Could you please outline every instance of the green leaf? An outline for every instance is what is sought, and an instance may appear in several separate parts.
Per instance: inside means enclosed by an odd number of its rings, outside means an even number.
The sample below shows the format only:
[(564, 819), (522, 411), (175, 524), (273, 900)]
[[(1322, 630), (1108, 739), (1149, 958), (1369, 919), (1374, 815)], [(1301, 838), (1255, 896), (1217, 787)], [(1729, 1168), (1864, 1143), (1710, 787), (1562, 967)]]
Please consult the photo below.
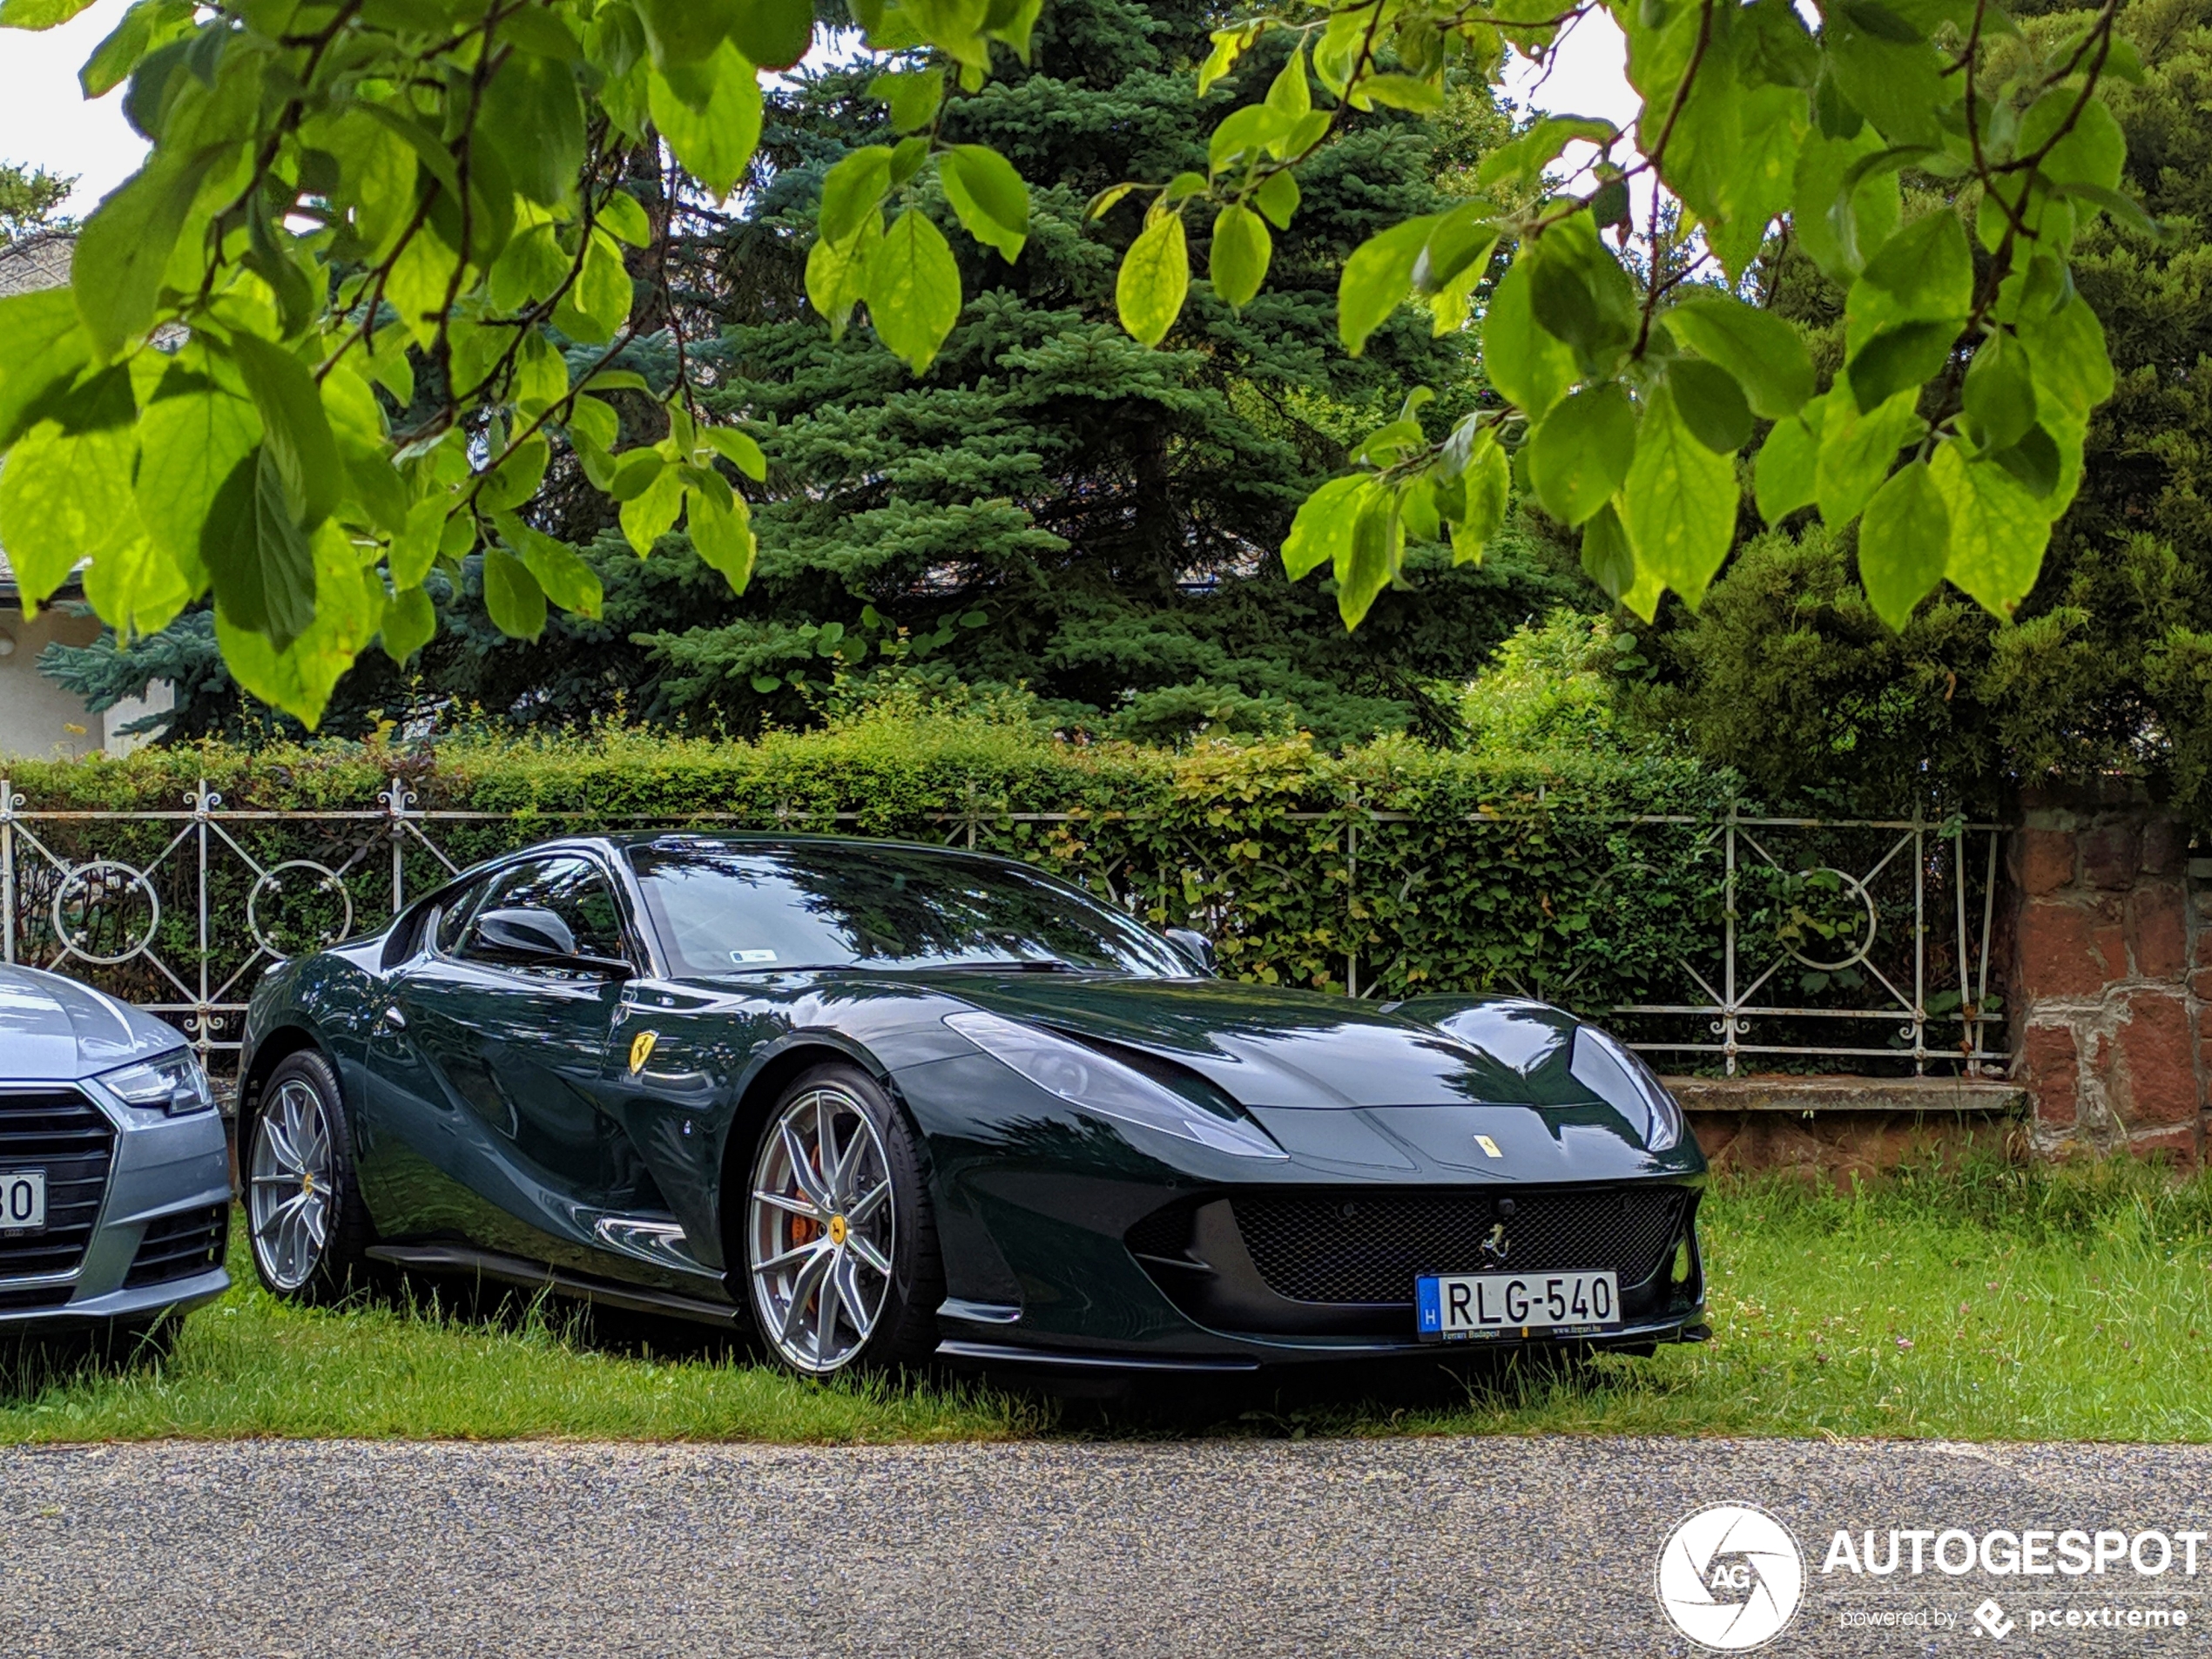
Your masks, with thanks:
[(1932, 480), (1928, 463), (1916, 459), (1889, 478), (1866, 506), (1858, 533), (1858, 566), (1863, 584), (1878, 615), (1894, 631), (1901, 632), (1916, 606), (1943, 578), (1949, 551), (1950, 515), (1944, 498)]
[(312, 627), (280, 649), (266, 634), (239, 628), (226, 617), (219, 603), (215, 612), (215, 636), (226, 665), (238, 684), (250, 694), (300, 718), (312, 729), (319, 720), (335, 681), (375, 634), (387, 608), (382, 583), (362, 567), (348, 536), (335, 523), (328, 523), (313, 537), (308, 573), (314, 591)]
[(43, 31), (66, 23), (92, 3), (92, 0), (0, 0), (0, 27), (32, 31)]
[(1202, 99), (1216, 83), (1231, 72), (1239, 57), (1257, 37), (1258, 30), (1240, 26), (1212, 30), (1211, 49), (1200, 66), (1196, 91)]
[(872, 79), (867, 88), (867, 96), (887, 104), (893, 129), (900, 133), (913, 132), (932, 125), (942, 103), (944, 76), (941, 69), (880, 73)]
[(2050, 431), (2040, 425), (2033, 425), (2014, 444), (1992, 451), (1988, 458), (2013, 475), (2034, 497), (2049, 497), (2060, 484), (2064, 469), (2064, 460)]
[(618, 515), (620, 527), (634, 551), (642, 557), (651, 552), (660, 536), (667, 533), (683, 510), (685, 489), (678, 469), (664, 465), (652, 474), (649, 482), (637, 495), (622, 502)]
[(1354, 474), (1329, 481), (1318, 488), (1300, 506), (1281, 553), (1290, 579), (1298, 581), (1316, 569), (1348, 556), (1352, 529), (1366, 499), (1377, 487), (1372, 475)]
[(387, 603), (380, 631), (381, 648), (395, 664), (403, 667), (415, 654), (436, 637), (438, 626), (435, 607), (428, 593), (419, 586), (401, 590)]
[(421, 585), (435, 560), (446, 523), (447, 502), (441, 494), (416, 502), (409, 510), (405, 529), (390, 543), (388, 563), (393, 584), (402, 593)]
[(1349, 100), (1354, 108), (1364, 109), (1378, 105), (1421, 113), (1432, 113), (1441, 109), (1445, 92), (1441, 82), (1399, 73), (1372, 71), (1362, 77), (1350, 93)]
[(739, 51), (753, 64), (767, 69), (784, 70), (797, 64), (806, 55), (813, 39), (814, 17), (811, 0), (732, 0), (730, 15), (730, 37)]
[(1413, 273), (1439, 217), (1428, 215), (1409, 219), (1371, 236), (1348, 258), (1340, 274), (1339, 294), (1339, 334), (1349, 354), (1360, 355), (1367, 338), (1411, 293)]
[(567, 62), (530, 50), (509, 50), (481, 94), (475, 132), (498, 151), (518, 192), (527, 199), (549, 206), (566, 201), (572, 195), (585, 155), (584, 115), (574, 68)]
[(834, 165), (824, 177), (817, 219), (818, 235), (825, 241), (840, 244), (848, 239), (877, 209), (890, 185), (892, 151), (886, 145), (870, 145), (849, 153)]
[(307, 631), (315, 619), (316, 577), (313, 534), (299, 523), (284, 469), (266, 442), (237, 474), (239, 486), (249, 489), (251, 536), (210, 537), (204, 546), (219, 619), (242, 631), (266, 636), (272, 650), (280, 655)]
[(1871, 129), (1865, 129), (1854, 138), (1844, 139), (1810, 135), (1801, 148), (1794, 172), (1792, 231), (1805, 253), (1829, 279), (1846, 289), (1858, 275), (1869, 252), (1882, 246), (1896, 231), (1901, 214), (1901, 189), (1894, 170), (1858, 176), (1858, 183), (1850, 182), (1858, 164), (1884, 149), (1881, 138)]
[(1854, 400), (1862, 413), (1870, 411), (1903, 391), (1916, 390), (1944, 368), (1958, 334), (1957, 324), (1947, 320), (1940, 321), (1905, 322), (1886, 327), (1866, 341), (1851, 359), (1845, 372)]
[(78, 237), (71, 260), (71, 281), (80, 314), (99, 353), (111, 356), (152, 325), (162, 278), (209, 163), (206, 158), (182, 158), (158, 149), (143, 168), (103, 199)]
[(879, 338), (917, 374), (927, 368), (957, 320), (962, 306), (959, 273), (947, 239), (919, 209), (908, 208), (894, 220), (868, 259), (866, 278), (870, 317)]
[(628, 320), (634, 297), (634, 286), (617, 243), (603, 231), (591, 232), (578, 276), (556, 308), (555, 323), (573, 339), (589, 344), (603, 344), (612, 340)]
[(117, 27), (97, 46), (79, 72), (79, 85), (86, 99), (98, 99), (124, 82), (150, 51), (193, 32), (193, 9), (187, 0), (140, 0), (128, 10)]
[(1862, 509), (1886, 477), (1900, 448), (1923, 435), (1926, 426), (1915, 411), (1916, 390), (1901, 393), (1871, 412), (1862, 414), (1848, 395), (1838, 389), (1823, 401), (1824, 418), (1816, 474), (1817, 498), (1824, 522), (1832, 529), (1839, 529)]
[(1949, 550), (1946, 573), (1952, 582), (2000, 619), (2008, 618), (2035, 583), (2050, 533), (2050, 521), (2021, 486), (2000, 468), (1989, 462), (1967, 462), (1957, 442), (1939, 444), (1930, 466), (1930, 477), (1949, 511)]
[(572, 548), (503, 514), (499, 521), (499, 529), (532, 575), (547, 601), (565, 610), (596, 620), (601, 614), (604, 597), (601, 580), (591, 568)]
[(1574, 354), (1567, 345), (1537, 326), (1531, 305), (1532, 276), (1530, 263), (1516, 259), (1496, 286), (1483, 325), (1483, 364), (1492, 385), (1533, 421), (1541, 418), (1564, 395), (1577, 376)]
[(2048, 317), (2023, 319), (2017, 328), (2019, 342), (2027, 348), (2041, 409), (2064, 411), (2076, 422), (2086, 421), (2090, 411), (2111, 395), (2115, 382), (2102, 326), (2085, 300), (2076, 293)]
[[(231, 482), (251, 461), (263, 431), (253, 403), (179, 366), (169, 369), (138, 421), (139, 448), (134, 492), (139, 517), (155, 545), (192, 577), (195, 590), (206, 578), (209, 541), (240, 538), (240, 508), (251, 496)], [(234, 490), (227, 513), (218, 509), (226, 486)]]
[(1836, 9), (1842, 17), (1863, 32), (1883, 41), (1915, 45), (1925, 38), (1924, 33), (1904, 17), (1876, 0), (1837, 0)]
[(0, 451), (4, 451), (44, 415), (91, 361), (91, 345), (79, 319), (73, 297), (68, 289), (51, 289), (0, 298)]
[(1533, 246), (1524, 243), (1515, 262), (1530, 266), (1529, 309), (1536, 323), (1570, 347), (1584, 375), (1598, 376), (1610, 373), (1635, 338), (1642, 318), (1639, 292), (1614, 254), (1603, 246), (1588, 213), (1578, 213), (1554, 224)]
[(1126, 253), (1117, 275), (1116, 295), (1118, 315), (1125, 330), (1147, 347), (1157, 347), (1181, 312), (1188, 291), (1189, 265), (1186, 236), (1181, 215), (1167, 212), (1150, 219)]
[(1335, 569), (1339, 611), (1348, 631), (1355, 631), (1376, 597), (1398, 573), (1403, 553), (1404, 532), (1395, 491), (1379, 487), (1370, 489), (1362, 499), (1352, 522), (1349, 545), (1339, 551)]
[(597, 224), (619, 240), (635, 247), (650, 246), (654, 233), (647, 212), (635, 197), (623, 191), (614, 190), (600, 199), (594, 209)]
[(1752, 416), (1743, 391), (1733, 376), (1719, 365), (1696, 358), (1681, 358), (1669, 364), (1667, 377), (1678, 413), (1693, 435), (1708, 448), (1722, 455), (1733, 455), (1750, 436)]
[(1618, 137), (1618, 130), (1609, 122), (1592, 118), (1568, 115), (1540, 117), (1520, 135), (1488, 152), (1476, 171), (1475, 186), (1479, 191), (1502, 183), (1528, 187), (1538, 183), (1547, 168), (1570, 143), (1582, 139), (1605, 147)]
[(1238, 203), (1224, 207), (1213, 223), (1208, 270), (1216, 295), (1236, 310), (1250, 301), (1262, 287), (1271, 256), (1271, 238), (1264, 223), (1256, 212)]
[(1963, 395), (1966, 412), (1978, 442), (1985, 448), (2001, 449), (2018, 442), (2034, 424), (2037, 402), (2033, 375), (2026, 348), (2015, 338), (2000, 333), (1986, 338), (1976, 351), (1965, 376)]
[(523, 561), (501, 546), (488, 547), (483, 556), (482, 577), (484, 600), (489, 617), (500, 631), (509, 637), (535, 641), (542, 636), (547, 619), (547, 598), (538, 582)]
[(688, 528), (692, 546), (703, 562), (723, 575), (733, 593), (742, 595), (748, 585), (757, 554), (757, 540), (750, 526), (749, 508), (744, 498), (732, 492), (726, 503), (695, 491), (691, 495)]
[(1589, 578), (1612, 598), (1618, 601), (1635, 584), (1636, 563), (1624, 529), (1614, 508), (1609, 504), (1603, 506), (1584, 526), (1581, 549), (1581, 566)]
[(976, 240), (997, 250), (1009, 264), (1018, 257), (1027, 238), (1029, 208), (1028, 188), (1010, 164), (996, 151), (981, 145), (961, 145), (943, 153), (940, 162), (940, 179), (948, 199), (962, 225)]
[(1735, 531), (1738, 492), (1733, 462), (1698, 440), (1676, 410), (1670, 388), (1662, 385), (1650, 395), (1638, 435), (1635, 455), (1620, 496), (1620, 510), (1638, 570), (1674, 590), (1695, 610), (1701, 604), (1707, 587), (1726, 556)]
[(1209, 137), (1209, 171), (1217, 176), (1240, 161), (1262, 154), (1278, 152), (1291, 133), (1296, 119), (1263, 103), (1239, 107), (1225, 117)]
[(1510, 494), (1510, 464), (1491, 427), (1485, 427), (1474, 438), (1465, 469), (1460, 475), (1463, 500), (1460, 512), (1453, 519), (1451, 531), (1455, 564), (1480, 563), (1485, 546), (1503, 525)]
[(1938, 208), (1892, 236), (1872, 258), (1848, 293), (1846, 302), (1847, 344), (1854, 354), (1877, 333), (1896, 323), (1910, 321), (1952, 322), (1954, 329), (1962, 327), (1972, 308), (1973, 258), (1963, 226), (1949, 208)]
[(703, 69), (711, 78), (710, 93), (703, 105), (696, 107), (682, 98), (658, 68), (650, 73), (647, 95), (653, 122), (679, 162), (718, 200), (726, 197), (745, 172), (757, 147), (763, 118), (761, 93), (752, 64), (726, 42), (716, 48)]
[(174, 559), (144, 536), (121, 537), (105, 547), (84, 570), (84, 595), (101, 620), (114, 629), (123, 643), (153, 634), (166, 627), (195, 597), (195, 588)]
[(742, 474), (757, 482), (765, 481), (767, 469), (765, 457), (757, 442), (747, 435), (732, 428), (705, 428), (701, 435), (715, 450), (738, 468)]
[(2111, 214), (2118, 225), (2140, 235), (2159, 239), (2164, 235), (2158, 223), (2132, 198), (2117, 190), (2096, 185), (2076, 182), (2061, 185), (2059, 193), (2065, 198), (2087, 201)]
[(1790, 515), (1812, 503), (1817, 496), (1817, 438), (1802, 418), (1791, 417), (1777, 422), (1761, 448), (1755, 468), (1756, 495), (1760, 515), (1770, 526), (1777, 525)]
[(341, 496), (343, 475), (340, 455), (316, 385), (301, 362), (283, 348), (255, 334), (242, 333), (233, 335), (230, 349), (247, 392), (252, 396), (264, 428), (263, 456), (280, 481), (301, 532), (312, 532), (329, 516)]
[(518, 442), (497, 463), (484, 474), (475, 496), (478, 507), (489, 513), (521, 506), (536, 493), (550, 460), (550, 442), (543, 435), (535, 435)]
[(1271, 84), (1264, 100), (1267, 105), (1291, 118), (1303, 117), (1312, 109), (1312, 99), (1303, 39), (1301, 38), (1286, 58)]
[(20, 439), (0, 466), (0, 542), (12, 563), (26, 617), (62, 584), (79, 560), (117, 541), (133, 539), (142, 534), (132, 506), (132, 469), (137, 442), (132, 425), (134, 411), (128, 371), (119, 367), (98, 374), (60, 402), (54, 418), (42, 421)]
[(1271, 174), (1251, 195), (1250, 201), (1278, 230), (1287, 230), (1299, 204), (1300, 192), (1295, 177), (1287, 168)]
[(853, 307), (866, 296), (867, 263), (883, 238), (880, 212), (867, 219), (846, 243), (834, 244), (818, 239), (810, 249), (805, 271), (808, 301), (828, 322), (833, 340), (842, 339)]
[(1801, 335), (1791, 323), (1773, 313), (1757, 309), (1716, 290), (1705, 290), (1684, 300), (1664, 315), (1668, 328), (1683, 345), (1733, 375), (1753, 413), (1767, 420), (1779, 420), (1796, 414), (1814, 394), (1814, 371)]
[(1535, 429), (1527, 447), (1529, 480), (1547, 512), (1567, 525), (1581, 525), (1601, 509), (1625, 481), (1636, 450), (1636, 413), (1626, 393), (1617, 383), (1607, 382), (1580, 390), (1555, 406)]

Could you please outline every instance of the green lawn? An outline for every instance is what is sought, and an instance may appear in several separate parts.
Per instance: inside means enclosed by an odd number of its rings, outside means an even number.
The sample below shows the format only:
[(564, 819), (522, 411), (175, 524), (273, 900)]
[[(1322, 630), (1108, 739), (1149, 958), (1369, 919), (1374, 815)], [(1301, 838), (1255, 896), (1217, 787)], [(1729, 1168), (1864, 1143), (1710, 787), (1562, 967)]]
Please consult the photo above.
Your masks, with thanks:
[(675, 1332), (676, 1348), (655, 1352), (650, 1327), (598, 1328), (558, 1303), (474, 1322), (431, 1305), (298, 1312), (248, 1285), (190, 1318), (169, 1360), (98, 1369), (11, 1360), (13, 1384), (0, 1389), (0, 1442), (182, 1436), (564, 1437), (847, 1442), (1134, 1433), (1326, 1433), (1600, 1432), (2186, 1440), (2212, 1439), (2212, 1180), (2173, 1186), (2134, 1165), (2044, 1173), (1977, 1165), (1951, 1175), (1912, 1174), (1852, 1197), (1770, 1181), (1716, 1187), (1703, 1211), (1715, 1341), (1643, 1360), (1603, 1359), (1584, 1372), (1465, 1384), (1428, 1374), (1375, 1398), (1345, 1384), (1287, 1391), (1254, 1383), (1177, 1404), (1068, 1402), (975, 1385), (802, 1385)]

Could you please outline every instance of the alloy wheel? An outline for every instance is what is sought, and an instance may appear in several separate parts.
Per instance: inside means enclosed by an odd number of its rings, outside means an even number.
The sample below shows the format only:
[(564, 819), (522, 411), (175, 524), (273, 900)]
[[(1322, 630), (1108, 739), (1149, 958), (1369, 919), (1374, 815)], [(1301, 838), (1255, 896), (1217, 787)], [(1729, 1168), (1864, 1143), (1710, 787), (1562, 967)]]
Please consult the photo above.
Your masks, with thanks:
[(809, 1089), (787, 1104), (768, 1132), (756, 1163), (748, 1211), (747, 1264), (762, 1329), (785, 1361), (805, 1372), (828, 1373), (848, 1363), (867, 1343), (882, 1314), (890, 1288), (895, 1246), (895, 1216), (889, 1161), (881, 1135), (860, 1101), (842, 1089), (826, 1086)]
[(280, 1084), (257, 1121), (252, 1158), (248, 1208), (252, 1244), (257, 1265), (271, 1287), (286, 1291), (297, 1290), (311, 1278), (324, 1254), (334, 1197), (334, 1152), (327, 1115), (318, 1092), (304, 1081), (293, 1076)]

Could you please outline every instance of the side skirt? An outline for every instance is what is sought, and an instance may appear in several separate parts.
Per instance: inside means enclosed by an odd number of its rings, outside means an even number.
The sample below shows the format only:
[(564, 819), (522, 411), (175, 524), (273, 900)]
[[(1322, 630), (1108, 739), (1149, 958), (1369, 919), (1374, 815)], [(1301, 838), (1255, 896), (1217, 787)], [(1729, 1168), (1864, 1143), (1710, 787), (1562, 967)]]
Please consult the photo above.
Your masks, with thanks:
[(453, 1244), (396, 1245), (378, 1244), (365, 1252), (372, 1258), (404, 1268), (433, 1272), (476, 1276), (523, 1287), (542, 1289), (628, 1311), (673, 1317), (725, 1329), (738, 1329), (746, 1317), (740, 1308), (555, 1268), (520, 1258)]

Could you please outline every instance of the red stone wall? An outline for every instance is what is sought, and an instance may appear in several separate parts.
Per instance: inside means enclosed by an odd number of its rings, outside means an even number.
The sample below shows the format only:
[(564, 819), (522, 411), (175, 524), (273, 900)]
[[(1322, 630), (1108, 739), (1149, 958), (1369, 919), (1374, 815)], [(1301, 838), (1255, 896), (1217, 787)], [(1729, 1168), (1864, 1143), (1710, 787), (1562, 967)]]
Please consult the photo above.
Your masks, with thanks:
[(2182, 1168), (2195, 1168), (2203, 1149), (2209, 998), (2212, 998), (2212, 926), (2201, 925), (2186, 885), (2188, 835), (2140, 799), (2104, 802), (2029, 803), (2009, 855), (2016, 900), (2010, 1024), (2014, 1046), (2013, 1076), (2030, 1090), (2033, 1145), (2044, 1154), (2162, 1151)]

